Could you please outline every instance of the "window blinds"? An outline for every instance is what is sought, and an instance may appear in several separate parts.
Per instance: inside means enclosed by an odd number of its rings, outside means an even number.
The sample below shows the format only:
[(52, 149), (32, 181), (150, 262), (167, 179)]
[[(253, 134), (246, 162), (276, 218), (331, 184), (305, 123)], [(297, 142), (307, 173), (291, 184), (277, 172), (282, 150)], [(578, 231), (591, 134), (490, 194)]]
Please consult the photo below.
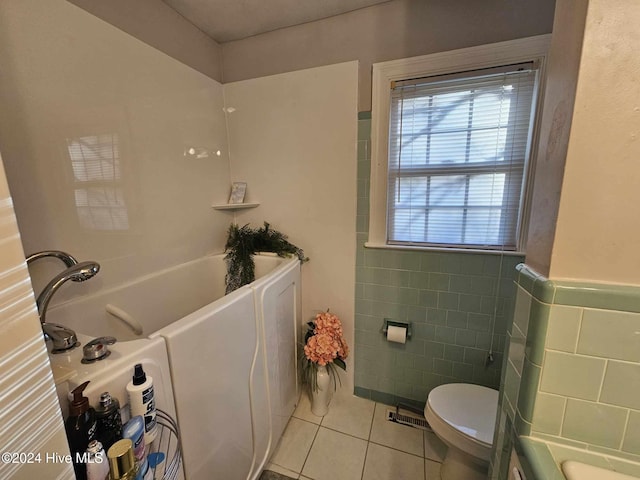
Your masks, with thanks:
[(531, 63), (392, 83), (390, 111), (387, 218), (387, 243), (504, 250), (514, 250), (518, 248), (522, 199), (537, 90), (537, 71)]

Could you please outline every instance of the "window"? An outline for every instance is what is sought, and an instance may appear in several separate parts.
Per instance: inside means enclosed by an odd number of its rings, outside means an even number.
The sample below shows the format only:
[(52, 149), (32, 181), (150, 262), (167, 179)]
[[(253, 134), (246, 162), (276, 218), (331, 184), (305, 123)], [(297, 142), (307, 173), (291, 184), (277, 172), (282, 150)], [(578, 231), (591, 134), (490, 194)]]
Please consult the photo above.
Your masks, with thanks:
[(532, 123), (531, 115), (535, 102), (534, 90), (538, 73), (531, 64), (468, 72), (458, 76), (440, 76), (396, 83), (391, 91), (388, 173), (388, 243), (413, 243), (443, 246), (516, 249), (525, 166)]
[[(385, 197), (384, 203), (377, 201), (383, 210), (384, 220), (383, 243), (392, 246), (451, 248), (510, 251), (522, 250), (523, 217), (528, 165), (536, 108), (541, 59), (538, 55), (496, 67), (496, 58), (491, 60), (492, 64), (466, 69), (451, 65), (443, 71), (418, 75), (407, 69), (386, 82), (386, 118), (377, 122), (373, 134), (383, 138), (384, 142), (373, 143), (377, 180), (372, 183), (372, 229), (376, 228), (374, 205), (375, 189)], [(373, 112), (374, 118), (382, 113), (378, 105)], [(380, 239), (379, 231), (370, 235), (370, 239)], [(379, 133), (386, 127), (385, 136)]]

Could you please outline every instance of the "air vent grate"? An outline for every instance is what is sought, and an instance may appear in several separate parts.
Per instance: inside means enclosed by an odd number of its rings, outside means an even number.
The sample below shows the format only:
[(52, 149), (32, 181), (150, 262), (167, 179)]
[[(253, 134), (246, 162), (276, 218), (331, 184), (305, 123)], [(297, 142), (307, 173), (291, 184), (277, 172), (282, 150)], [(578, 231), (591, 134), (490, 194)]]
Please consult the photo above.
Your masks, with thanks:
[(394, 410), (389, 409), (387, 412), (387, 420), (400, 424), (424, 430), (431, 430), (429, 425), (425, 418), (420, 418), (402, 414), (397, 412)]

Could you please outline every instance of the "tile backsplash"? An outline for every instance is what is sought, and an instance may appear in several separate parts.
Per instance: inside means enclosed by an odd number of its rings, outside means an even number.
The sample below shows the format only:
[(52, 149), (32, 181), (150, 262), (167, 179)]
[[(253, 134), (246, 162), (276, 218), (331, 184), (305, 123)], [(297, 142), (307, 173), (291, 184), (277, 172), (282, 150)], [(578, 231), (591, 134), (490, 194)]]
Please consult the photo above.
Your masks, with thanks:
[[(520, 256), (501, 256), (496, 254), (453, 253), (433, 251), (406, 251), (366, 248), (369, 217), (370, 133), (371, 120), (368, 112), (360, 112), (358, 142), (358, 182), (355, 343), (355, 394), (390, 404), (400, 401), (423, 405), (430, 390), (440, 384), (454, 382), (470, 382), (498, 388), (506, 333), (511, 320), (515, 290), (515, 266), (523, 260)], [(388, 343), (381, 332), (385, 318), (413, 323), (413, 336), (405, 345)], [(488, 366), (484, 364), (493, 339), (494, 362)]]
[[(637, 441), (640, 436), (633, 426), (640, 413), (640, 313), (573, 306), (560, 306), (552, 305), (545, 354), (545, 359), (539, 391), (546, 398), (539, 407), (536, 401), (531, 428), (532, 434), (540, 433), (582, 443), (589, 449), (597, 450), (608, 449), (618, 451), (621, 456), (630, 456), (640, 460), (640, 452)], [(564, 414), (547, 417), (550, 401), (559, 406), (564, 406)]]
[[(520, 265), (513, 327), (508, 336), (509, 345), (502, 403), (505, 414), (514, 421), (517, 434), (535, 437), (556, 443), (629, 460), (640, 461), (640, 287), (551, 281), (538, 275), (524, 265)], [(500, 462), (494, 457), (494, 466)]]

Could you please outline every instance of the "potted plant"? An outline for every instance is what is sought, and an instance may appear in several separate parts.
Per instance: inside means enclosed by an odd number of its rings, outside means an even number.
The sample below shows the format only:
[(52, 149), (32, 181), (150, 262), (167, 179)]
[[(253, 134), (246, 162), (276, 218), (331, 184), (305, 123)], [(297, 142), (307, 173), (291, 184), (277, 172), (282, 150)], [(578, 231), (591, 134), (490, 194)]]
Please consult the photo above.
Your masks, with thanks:
[(304, 352), (302, 372), (303, 380), (309, 387), (311, 399), (311, 410), (314, 415), (323, 416), (327, 413), (332, 394), (331, 383), (333, 383), (333, 390), (336, 390), (336, 381), (339, 382), (338, 367), (346, 371), (346, 365), (345, 361), (349, 352), (348, 346), (343, 336), (342, 324), (338, 317), (327, 310), (327, 312), (319, 313), (307, 324), (308, 328), (304, 340)]

